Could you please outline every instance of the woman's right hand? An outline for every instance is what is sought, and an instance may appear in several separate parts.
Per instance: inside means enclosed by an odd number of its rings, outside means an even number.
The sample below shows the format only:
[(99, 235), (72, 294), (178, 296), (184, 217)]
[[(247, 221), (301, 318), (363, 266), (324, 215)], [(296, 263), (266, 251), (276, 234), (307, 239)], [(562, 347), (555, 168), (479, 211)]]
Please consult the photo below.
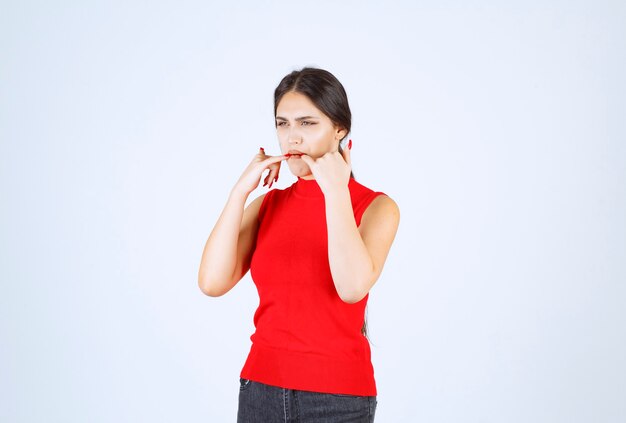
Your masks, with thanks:
[(265, 154), (263, 148), (259, 148), (259, 153), (255, 154), (251, 162), (245, 170), (235, 185), (235, 189), (240, 190), (248, 194), (258, 187), (262, 173), (267, 169), (270, 170), (264, 181), (264, 186), (269, 183), (269, 188), (278, 178), (281, 163), (279, 163), (287, 157), (283, 155), (275, 156), (269, 156)]

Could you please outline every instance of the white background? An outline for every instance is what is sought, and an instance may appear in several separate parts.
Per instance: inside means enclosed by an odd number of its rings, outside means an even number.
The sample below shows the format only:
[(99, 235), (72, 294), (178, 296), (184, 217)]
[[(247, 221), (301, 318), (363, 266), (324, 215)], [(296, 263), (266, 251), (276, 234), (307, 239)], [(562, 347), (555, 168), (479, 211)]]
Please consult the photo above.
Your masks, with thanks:
[[(280, 154), (273, 124), (273, 90), (284, 75), (309, 64), (335, 73), (346, 88), (353, 113), (353, 170), (358, 181), (393, 198), (402, 210), (399, 230), (382, 275), (370, 293), (368, 317), (378, 394), (377, 422), (618, 422), (626, 421), (626, 263), (625, 30), (626, 7), (619, 1), (574, 1), (290, 2), (123, 1), (81, 2), (3, 2), (0, 18), (0, 281), (0, 421), (8, 422), (235, 422), (241, 368), (248, 352), (258, 297), (249, 273), (232, 291), (220, 298), (205, 297), (196, 285), (201, 252), (235, 182), (261, 145), (270, 154)], [(283, 188), (296, 181), (285, 165), (276, 187)], [(248, 201), (268, 190), (259, 186)]]

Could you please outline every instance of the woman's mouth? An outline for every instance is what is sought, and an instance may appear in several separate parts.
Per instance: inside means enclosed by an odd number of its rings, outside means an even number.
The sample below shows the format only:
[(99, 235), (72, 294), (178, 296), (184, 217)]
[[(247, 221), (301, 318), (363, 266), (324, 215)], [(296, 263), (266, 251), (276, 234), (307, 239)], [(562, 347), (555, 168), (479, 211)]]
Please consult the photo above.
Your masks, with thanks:
[(304, 153), (286, 153), (285, 155), (288, 159), (291, 158), (296, 158), (300, 159), (301, 158), (300, 156)]

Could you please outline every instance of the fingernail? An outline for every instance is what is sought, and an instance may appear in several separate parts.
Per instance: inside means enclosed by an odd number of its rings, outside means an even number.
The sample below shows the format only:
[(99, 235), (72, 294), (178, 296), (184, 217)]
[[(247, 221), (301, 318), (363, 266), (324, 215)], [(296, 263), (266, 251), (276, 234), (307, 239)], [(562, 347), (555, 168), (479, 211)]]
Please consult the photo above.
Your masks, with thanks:
[(264, 152), (265, 152), (263, 147), (260, 147), (260, 150)]
[(350, 139), (348, 144), (348, 148), (351, 149), (352, 145), (352, 140)]

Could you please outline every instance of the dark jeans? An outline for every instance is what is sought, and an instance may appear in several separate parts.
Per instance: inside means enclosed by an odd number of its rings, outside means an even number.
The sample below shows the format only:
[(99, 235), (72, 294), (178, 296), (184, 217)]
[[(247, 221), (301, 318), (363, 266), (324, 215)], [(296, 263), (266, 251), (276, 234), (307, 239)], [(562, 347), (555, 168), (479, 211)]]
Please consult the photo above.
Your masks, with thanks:
[(237, 423), (337, 423), (341, 422), (366, 423), (374, 422), (377, 400), (376, 396), (360, 396), (323, 393), (281, 388), (246, 379), (240, 378), (240, 386), (237, 419)]

